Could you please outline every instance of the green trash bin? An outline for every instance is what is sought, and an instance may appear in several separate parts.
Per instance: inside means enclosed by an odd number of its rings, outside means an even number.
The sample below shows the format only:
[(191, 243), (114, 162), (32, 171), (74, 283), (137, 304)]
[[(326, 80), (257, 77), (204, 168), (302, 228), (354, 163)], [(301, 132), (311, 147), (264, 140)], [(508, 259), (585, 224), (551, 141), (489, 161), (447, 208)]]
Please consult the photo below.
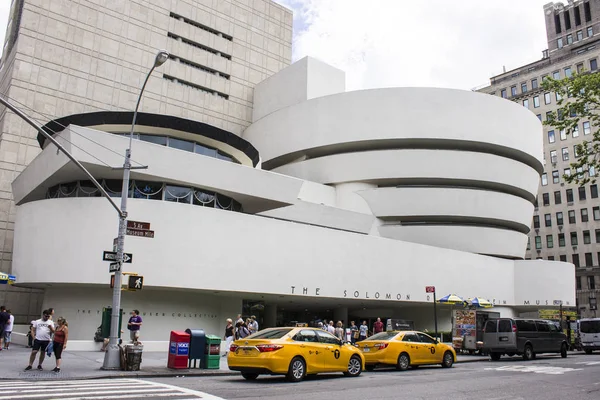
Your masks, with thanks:
[[(101, 329), (101, 334), (102, 338), (109, 338), (110, 336), (111, 323), (112, 311), (112, 307), (105, 307), (102, 312)], [(123, 311), (121, 308), (121, 314), (119, 320), (119, 328), (118, 337), (121, 338), (122, 323), (122, 319)]]
[(206, 335), (205, 365), (206, 369), (220, 369), (220, 358), (221, 360), (220, 351), (221, 339), (219, 336), (211, 335)]

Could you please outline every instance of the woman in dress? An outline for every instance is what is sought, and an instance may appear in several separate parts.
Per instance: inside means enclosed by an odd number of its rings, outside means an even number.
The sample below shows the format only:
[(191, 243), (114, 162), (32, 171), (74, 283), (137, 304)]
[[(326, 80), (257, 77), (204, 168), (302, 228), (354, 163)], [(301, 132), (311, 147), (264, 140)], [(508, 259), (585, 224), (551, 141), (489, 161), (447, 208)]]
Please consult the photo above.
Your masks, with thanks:
[(55, 329), (53, 343), (53, 350), (56, 360), (56, 366), (52, 371), (58, 373), (61, 369), (61, 365), (62, 351), (66, 349), (68, 338), (68, 323), (65, 318), (59, 317), (57, 321), (57, 328)]
[(234, 336), (234, 327), (232, 321), (233, 320), (229, 318), (226, 320), (227, 324), (225, 330), (225, 335), (224, 337), (226, 342), (226, 346), (225, 351), (223, 355), (223, 357), (227, 356), (228, 353)]
[(344, 332), (343, 325), (341, 321), (338, 321), (335, 330), (335, 336), (343, 342), (344, 340)]

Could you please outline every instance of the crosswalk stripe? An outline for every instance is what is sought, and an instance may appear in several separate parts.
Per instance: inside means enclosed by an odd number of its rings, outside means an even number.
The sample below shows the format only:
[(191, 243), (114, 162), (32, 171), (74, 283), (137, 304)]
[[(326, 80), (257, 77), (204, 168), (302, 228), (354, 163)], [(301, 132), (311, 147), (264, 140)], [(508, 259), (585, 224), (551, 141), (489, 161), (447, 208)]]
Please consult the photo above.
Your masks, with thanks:
[(138, 379), (118, 379), (42, 381), (25, 381), (21, 380), (9, 381), (1, 381), (0, 386), (0, 400), (22, 399), (43, 400), (60, 398), (66, 400), (111, 400), (141, 398), (145, 397), (154, 398), (168, 398), (180, 400), (204, 399), (209, 400), (224, 400), (202, 392), (162, 383)]

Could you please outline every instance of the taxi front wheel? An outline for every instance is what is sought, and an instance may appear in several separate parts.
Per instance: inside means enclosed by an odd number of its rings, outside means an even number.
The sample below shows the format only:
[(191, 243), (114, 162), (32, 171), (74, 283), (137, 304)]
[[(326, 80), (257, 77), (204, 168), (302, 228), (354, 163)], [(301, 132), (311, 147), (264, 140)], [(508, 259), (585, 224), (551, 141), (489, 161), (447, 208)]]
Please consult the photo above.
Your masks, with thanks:
[(304, 361), (301, 357), (294, 357), (290, 363), (287, 375), (286, 376), (288, 381), (293, 382), (299, 382), (305, 377), (306, 373), (306, 365)]
[(353, 355), (350, 359), (347, 367), (347, 371), (344, 372), (344, 375), (350, 377), (356, 377), (360, 375), (362, 371), (362, 362), (359, 356)]

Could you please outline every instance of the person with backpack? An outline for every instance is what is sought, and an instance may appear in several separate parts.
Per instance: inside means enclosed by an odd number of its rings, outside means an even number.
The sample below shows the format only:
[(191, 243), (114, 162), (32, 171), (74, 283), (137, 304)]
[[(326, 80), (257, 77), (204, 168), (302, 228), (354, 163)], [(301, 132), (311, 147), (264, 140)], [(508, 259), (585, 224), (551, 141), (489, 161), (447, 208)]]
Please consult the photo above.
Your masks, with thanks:
[(242, 322), (237, 322), (236, 327), (236, 340), (242, 339), (250, 335), (250, 331), (247, 327), (245, 322), (241, 321)]

